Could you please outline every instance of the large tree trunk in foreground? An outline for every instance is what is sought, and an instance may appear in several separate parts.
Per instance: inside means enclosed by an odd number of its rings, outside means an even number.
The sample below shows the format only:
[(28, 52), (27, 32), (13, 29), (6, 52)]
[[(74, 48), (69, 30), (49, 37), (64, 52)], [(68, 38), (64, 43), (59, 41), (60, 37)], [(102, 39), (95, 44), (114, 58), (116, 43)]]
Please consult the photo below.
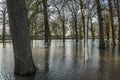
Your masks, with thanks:
[(15, 59), (15, 73), (21, 75), (30, 75), (34, 73), (35, 71), (34, 65), (33, 62), (31, 49), (30, 45), (29, 32), (29, 27), (27, 15), (26, 6), (25, 0), (7, 0), (7, 4), (9, 17), (10, 27), (12, 38), (14, 51)]
[(95, 0), (97, 8), (98, 19), (99, 23), (99, 39), (100, 37), (99, 42), (99, 47), (100, 49), (104, 49), (105, 47), (104, 36), (103, 23), (102, 13), (101, 9), (102, 11), (101, 7), (100, 0)]

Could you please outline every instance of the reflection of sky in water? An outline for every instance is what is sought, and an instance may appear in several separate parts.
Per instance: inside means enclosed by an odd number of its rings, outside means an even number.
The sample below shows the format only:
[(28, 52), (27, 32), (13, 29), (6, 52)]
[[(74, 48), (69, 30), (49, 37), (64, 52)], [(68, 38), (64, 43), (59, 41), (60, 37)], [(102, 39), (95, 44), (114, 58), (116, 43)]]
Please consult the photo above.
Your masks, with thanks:
[[(36, 66), (38, 70), (37, 71), (34, 77), (34, 80), (119, 80), (120, 68), (120, 55), (118, 51), (118, 49), (116, 46), (114, 49), (110, 47), (105, 50), (101, 50), (101, 52), (98, 48), (98, 40), (94, 40), (93, 44), (91, 40), (88, 40), (88, 52), (86, 55), (88, 56), (86, 56), (88, 60), (86, 61), (85, 62), (84, 56), (83, 41), (80, 41), (76, 44), (75, 40), (66, 40), (65, 44), (62, 43), (62, 40), (52, 40), (50, 48), (44, 48), (44, 41), (40, 41), (36, 40), (33, 45), (33, 58)], [(7, 48), (2, 48), (2, 44), (0, 44), (0, 80), (14, 80), (13, 69), (14, 71), (14, 64), (12, 46), (9, 44), (7, 44)], [(19, 80), (30, 80), (28, 79), (16, 79)]]
[(13, 74), (14, 66), (13, 68), (14, 64), (14, 58), (12, 48), (8, 48), (6, 49), (1, 47), (1, 43), (0, 45), (0, 80), (14, 80), (14, 72)]

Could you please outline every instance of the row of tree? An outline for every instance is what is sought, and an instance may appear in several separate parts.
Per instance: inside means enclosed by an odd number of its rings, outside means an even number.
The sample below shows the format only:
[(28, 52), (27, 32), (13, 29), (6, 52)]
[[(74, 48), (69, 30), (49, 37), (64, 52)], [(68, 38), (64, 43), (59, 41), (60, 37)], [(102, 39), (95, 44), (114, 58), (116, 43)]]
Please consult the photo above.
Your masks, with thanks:
[[(85, 26), (87, 26), (88, 34), (87, 32), (88, 38), (92, 38), (93, 42), (95, 38), (99, 38), (100, 40), (100, 45), (104, 46), (105, 45), (104, 40), (105, 39), (109, 40), (111, 37), (114, 46), (116, 45), (115, 40), (115, 39), (119, 39), (120, 36), (119, 35), (120, 31), (119, 26), (120, 21), (119, 16), (119, 0), (101, 0), (103, 1), (97, 0), (89, 0), (91, 1), (83, 0), (70, 0), (72, 1), (66, 0), (26, 0), (27, 6), (27, 10), (30, 27), (30, 33), (31, 39), (41, 39), (39, 38), (45, 39), (45, 43), (50, 43), (51, 39), (52, 38), (63, 39), (63, 42), (65, 42), (65, 38), (71, 38), (76, 39), (76, 41), (77, 43), (79, 39), (83, 39), (83, 38), (85, 35)], [(2, 4), (1, 9), (2, 23), (3, 25), (2, 40), (4, 44), (5, 33), (6, 31), (5, 24), (8, 24), (8, 20), (6, 7), (5, 1), (4, 0), (0, 3)], [(85, 10), (89, 11), (88, 12), (88, 15), (85, 15)]]
[[(85, 26), (87, 26), (88, 33), (88, 38), (92, 38), (94, 42), (95, 37), (100, 39), (100, 48), (104, 48), (105, 46), (104, 38), (105, 39), (110, 40), (108, 39), (112, 38), (113, 46), (116, 46), (115, 39), (119, 39), (120, 27), (119, 28), (120, 21), (119, 16), (120, 18), (119, 9), (120, 11), (119, 7), (120, 3), (119, 0), (78, 0), (40, 0), (36, 0), (34, 1), (27, 1), (28, 12), (30, 24), (31, 34), (32, 37), (44, 37), (45, 34), (45, 42), (49, 42), (51, 39), (52, 38), (63, 38), (63, 42), (65, 42), (65, 38), (75, 38), (77, 43), (78, 41), (78, 39), (82, 39), (85, 35)], [(85, 15), (85, 12), (87, 9), (88, 15)], [(88, 18), (85, 18), (86, 17)], [(113, 36), (110, 36), (111, 35)]]
[[(45, 35), (45, 43), (49, 43), (53, 35), (62, 35), (63, 41), (64, 43), (66, 35), (70, 34), (70, 36), (76, 39), (76, 43), (78, 41), (78, 37), (79, 35), (81, 40), (82, 38), (80, 37), (85, 35), (85, 25), (91, 31), (93, 40), (94, 40), (95, 36), (95, 29), (93, 23), (94, 22), (98, 23), (99, 25), (95, 27), (97, 27), (99, 31), (100, 46), (98, 47), (103, 48), (105, 48), (105, 44), (104, 40), (105, 36), (105, 31), (108, 41), (109, 39), (110, 32), (112, 32), (112, 38), (114, 46), (115, 46), (115, 32), (118, 32), (118, 39), (120, 36), (120, 12), (119, 14), (120, 8), (119, 10), (120, 5), (119, 0), (102, 0), (104, 1), (98, 0), (40, 0), (27, 0), (29, 1), (21, 0), (7, 0), (7, 7), (9, 16), (9, 20), (10, 28), (13, 44), (14, 51), (15, 55), (15, 72), (22, 75), (26, 74), (30, 74), (36, 71), (33, 62), (31, 49), (30, 44), (30, 36)], [(117, 24), (119, 31), (115, 31), (115, 21), (114, 19), (116, 16), (118, 20), (116, 22), (119, 24)], [(88, 15), (86, 16), (84, 12), (87, 8), (88, 11)], [(4, 30), (4, 17), (3, 15), (3, 32)], [(87, 20), (85, 20), (86, 18), (87, 16)], [(106, 31), (104, 30), (106, 27)], [(120, 38), (119, 42), (120, 44)], [(27, 2), (27, 7), (26, 5)], [(29, 33), (30, 30), (30, 35)]]

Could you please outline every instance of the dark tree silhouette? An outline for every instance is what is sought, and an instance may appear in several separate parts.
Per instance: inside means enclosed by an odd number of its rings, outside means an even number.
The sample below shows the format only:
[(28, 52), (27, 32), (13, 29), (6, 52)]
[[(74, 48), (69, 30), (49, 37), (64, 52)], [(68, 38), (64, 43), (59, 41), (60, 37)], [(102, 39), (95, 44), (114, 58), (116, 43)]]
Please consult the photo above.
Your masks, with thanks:
[(114, 46), (116, 45), (115, 40), (115, 35), (114, 26), (113, 13), (112, 4), (111, 0), (108, 0), (109, 9), (110, 15), (110, 22), (111, 20), (110, 24), (111, 22), (112, 34), (112, 39)]
[(119, 41), (119, 47), (120, 45), (120, 10), (119, 6), (120, 8), (119, 0), (115, 0), (116, 4), (117, 12), (118, 17), (118, 21), (119, 25), (118, 24), (119, 29), (118, 33)]
[(85, 18), (83, 10), (84, 8), (84, 4), (82, 0), (79, 0), (80, 4), (80, 9), (81, 13), (82, 21), (83, 33), (85, 37)]
[(15, 73), (20, 75), (24, 75), (33, 74), (35, 72), (35, 68), (33, 62), (31, 49), (30, 45), (29, 34), (29, 28), (28, 19), (27, 15), (26, 4), (25, 0), (7, 0), (7, 5), (9, 17), (10, 29), (12, 37), (14, 51), (15, 59)]
[(104, 32), (103, 28), (103, 24), (102, 11), (101, 7), (100, 0), (95, 0), (97, 8), (98, 19), (99, 23), (99, 42), (100, 40), (99, 45), (100, 50), (101, 49), (105, 48), (104, 35), (104, 34), (103, 30)]
[(44, 27), (45, 33), (45, 44), (50, 42), (50, 31), (49, 27), (48, 14), (48, 10), (47, 6), (48, 8), (47, 1), (48, 0), (43, 0), (43, 7), (44, 11), (43, 9), (44, 15), (44, 23), (45, 29)]
[(6, 26), (5, 22), (6, 24), (6, 8), (2, 11), (3, 17), (3, 26), (2, 39), (3, 47), (5, 47), (5, 36)]

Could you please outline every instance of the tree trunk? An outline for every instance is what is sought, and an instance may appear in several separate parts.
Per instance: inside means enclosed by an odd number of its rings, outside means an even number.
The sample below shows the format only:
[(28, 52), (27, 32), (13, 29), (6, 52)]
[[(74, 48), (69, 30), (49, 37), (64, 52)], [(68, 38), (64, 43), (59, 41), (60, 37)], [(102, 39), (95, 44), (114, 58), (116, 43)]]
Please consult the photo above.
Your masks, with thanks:
[(63, 16), (62, 20), (61, 18), (62, 22), (63, 34), (63, 42), (65, 42), (65, 18), (64, 7), (63, 9)]
[(100, 49), (104, 49), (105, 47), (104, 36), (103, 23), (102, 13), (101, 9), (102, 11), (101, 7), (100, 0), (95, 0), (97, 8), (98, 19), (99, 23), (99, 47)]
[(86, 32), (87, 36), (87, 41), (89, 37), (89, 23), (90, 17), (87, 17), (87, 24), (86, 22), (87, 30), (87, 34)]
[(90, 19), (91, 21), (90, 20), (91, 24), (91, 29), (92, 37), (92, 41), (94, 41), (94, 36), (95, 38), (94, 33), (94, 31), (92, 21), (92, 19)]
[(80, 36), (79, 34), (79, 39), (82, 40), (82, 33), (81, 24), (80, 26), (79, 32)]
[(116, 45), (115, 41), (115, 37), (114, 26), (113, 13), (112, 4), (111, 0), (108, 0), (109, 9), (110, 15), (110, 22), (111, 20), (110, 24), (111, 22), (112, 34), (112, 40), (114, 47)]
[(63, 34), (63, 42), (65, 42), (65, 25), (64, 18), (62, 22)]
[(74, 23), (76, 35), (76, 42), (78, 42), (78, 36), (77, 25), (77, 16), (75, 12), (74, 19)]
[(6, 17), (6, 8), (3, 12), (3, 28), (2, 39), (3, 47), (5, 47), (5, 34), (6, 28), (5, 23), (6, 19), (5, 15)]
[(47, 1), (48, 0), (43, 0), (43, 7), (44, 11), (43, 9), (44, 15), (44, 20), (45, 32), (45, 44), (48, 44), (49, 43), (51, 39), (50, 36), (51, 36), (50, 33), (49, 25), (48, 16), (48, 11), (47, 6), (48, 8)]
[(81, 13), (82, 21), (83, 32), (84, 38), (85, 36), (85, 18), (83, 12), (83, 10), (84, 6), (82, 5), (84, 5), (82, 1), (83, 0), (79, 0), (81, 9)]
[(30, 45), (29, 32), (29, 27), (27, 13), (25, 0), (7, 0), (7, 4), (9, 17), (10, 28), (12, 37), (14, 52), (15, 58), (15, 73), (21, 75), (30, 75), (34, 73), (35, 71), (35, 69), (33, 61), (31, 49)]
[(119, 40), (118, 42), (119, 44), (120, 47), (120, 10), (119, 6), (120, 8), (119, 1), (120, 0), (116, 0), (116, 2), (117, 6), (116, 4), (117, 10), (118, 20), (119, 26), (118, 24), (119, 28), (118, 34)]
[(109, 37), (110, 33), (110, 29), (108, 17), (108, 14), (104, 14), (104, 22), (106, 30), (106, 32), (105, 30), (107, 40), (109, 41), (110, 35)]
[(109, 34), (110, 32), (109, 27), (109, 23), (107, 22), (105, 23), (106, 27), (106, 32), (107, 40), (109, 40)]

